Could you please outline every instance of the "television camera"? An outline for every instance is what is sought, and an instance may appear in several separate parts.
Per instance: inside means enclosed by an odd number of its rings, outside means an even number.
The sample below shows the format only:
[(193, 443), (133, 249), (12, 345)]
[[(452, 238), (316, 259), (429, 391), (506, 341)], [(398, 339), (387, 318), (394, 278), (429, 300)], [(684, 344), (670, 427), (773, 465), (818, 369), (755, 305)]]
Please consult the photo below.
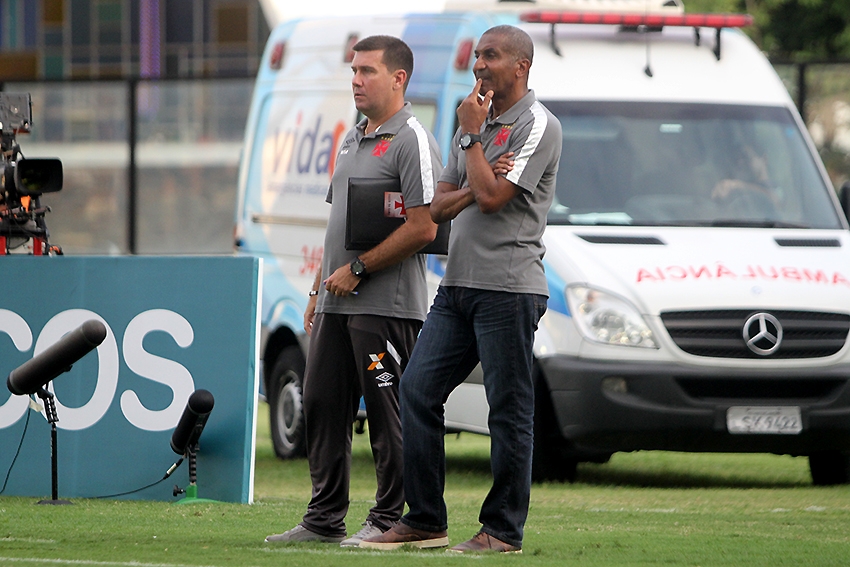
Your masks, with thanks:
[(29, 250), (26, 245), (32, 240), (31, 255), (61, 254), (61, 249), (48, 243), (48, 232), (44, 217), (51, 208), (40, 205), (41, 194), (60, 191), (63, 183), (63, 170), (61, 160), (52, 158), (28, 159), (24, 157), (16, 140), (17, 133), (30, 133), (32, 121), (31, 94), (0, 93), (0, 255), (6, 255), (14, 251)]

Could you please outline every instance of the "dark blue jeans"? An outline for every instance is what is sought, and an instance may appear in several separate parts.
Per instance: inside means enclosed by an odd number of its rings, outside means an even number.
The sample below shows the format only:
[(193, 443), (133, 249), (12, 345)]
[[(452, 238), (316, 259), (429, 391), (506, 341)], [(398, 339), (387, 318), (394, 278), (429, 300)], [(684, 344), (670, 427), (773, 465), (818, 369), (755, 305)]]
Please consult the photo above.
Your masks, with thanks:
[(530, 497), (533, 434), (534, 388), (532, 377), (533, 339), (539, 320), (546, 308), (546, 296), (440, 286), (401, 381), (400, 392), (404, 463), (404, 488), (409, 511), (401, 520), (410, 527), (430, 531), (447, 530), (447, 512), (443, 496), (445, 483), (444, 404), (452, 390), (462, 383), (480, 360), (483, 369), (485, 390), (490, 410), (488, 419), (491, 441), (491, 466), (494, 482), (482, 506), (479, 517), (484, 532), (512, 545), (521, 546)]

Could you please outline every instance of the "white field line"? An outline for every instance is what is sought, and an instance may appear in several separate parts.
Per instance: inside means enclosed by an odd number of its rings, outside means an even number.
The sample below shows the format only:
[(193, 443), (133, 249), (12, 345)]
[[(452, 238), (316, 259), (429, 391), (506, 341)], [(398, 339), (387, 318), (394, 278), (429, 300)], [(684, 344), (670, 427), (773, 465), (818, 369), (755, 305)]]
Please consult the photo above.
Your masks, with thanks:
[(114, 561), (79, 560), (55, 558), (31, 558), (9, 557), (0, 557), (0, 563), (37, 564), (64, 565), (75, 565), (105, 567), (216, 567), (218, 566), (206, 566), (166, 563), (149, 563), (133, 561), (126, 562)]
[[(0, 564), (13, 563), (24, 565), (29, 564), (60, 565), (88, 566), (101, 567), (220, 567), (211, 565), (194, 565), (167, 563), (149, 563), (133, 561), (124, 562), (118, 561), (102, 561), (78, 559), (44, 558), (34, 558), (4, 557), (0, 556)], [(262, 548), (262, 551), (273, 553), (327, 555), (342, 556), (350, 555), (388, 556), (387, 552), (383, 551), (350, 550), (338, 549), (306, 549), (295, 546), (288, 546), (274, 549), (270, 548)], [(468, 554), (446, 553), (443, 557), (447, 559), (474, 559), (479, 560), (484, 557), (479, 554)], [(403, 554), (404, 559), (411, 558), (431, 559), (435, 558), (436, 554), (430, 553), (409, 552)], [(398, 557), (402, 554), (390, 554)]]
[(409, 549), (402, 549), (387, 551), (375, 550), (330, 548), (328, 549), (306, 549), (295, 546), (284, 546), (286, 547), (269, 548), (271, 547), (261, 548), (261, 551), (271, 553), (296, 553), (320, 555), (351, 556), (385, 556), (408, 559), (415, 559), (419, 558), (426, 559), (443, 558), (447, 560), (454, 559), (481, 559), (487, 554), (478, 554), (444, 553), (434, 553), (434, 551), (441, 551), (441, 549), (427, 550)]

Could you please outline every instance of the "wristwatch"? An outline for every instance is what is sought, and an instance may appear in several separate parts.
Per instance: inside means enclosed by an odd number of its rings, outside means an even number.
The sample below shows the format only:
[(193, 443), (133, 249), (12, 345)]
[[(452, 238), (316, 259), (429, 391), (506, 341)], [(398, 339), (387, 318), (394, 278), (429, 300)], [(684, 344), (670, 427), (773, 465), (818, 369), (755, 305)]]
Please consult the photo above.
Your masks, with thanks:
[(350, 270), (352, 274), (356, 276), (362, 280), (368, 279), (369, 275), (366, 269), (364, 262), (357, 256), (350, 264)]
[(481, 136), (478, 134), (468, 133), (464, 133), (460, 138), (459, 143), (461, 149), (466, 150), (470, 148), (475, 144), (481, 142)]

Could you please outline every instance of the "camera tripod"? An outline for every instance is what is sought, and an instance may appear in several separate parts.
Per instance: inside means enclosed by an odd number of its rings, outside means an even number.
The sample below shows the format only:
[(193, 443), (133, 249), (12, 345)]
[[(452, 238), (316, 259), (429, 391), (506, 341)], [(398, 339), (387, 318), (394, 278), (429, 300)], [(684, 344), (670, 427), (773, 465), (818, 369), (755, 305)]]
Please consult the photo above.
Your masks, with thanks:
[(25, 197), (19, 205), (7, 209), (0, 203), (0, 256), (12, 254), (16, 250), (30, 243), (31, 255), (37, 256), (62, 254), (61, 247), (50, 245), (48, 241), (48, 232), (44, 219), (45, 213), (49, 211), (49, 207), (41, 207), (37, 198)]

